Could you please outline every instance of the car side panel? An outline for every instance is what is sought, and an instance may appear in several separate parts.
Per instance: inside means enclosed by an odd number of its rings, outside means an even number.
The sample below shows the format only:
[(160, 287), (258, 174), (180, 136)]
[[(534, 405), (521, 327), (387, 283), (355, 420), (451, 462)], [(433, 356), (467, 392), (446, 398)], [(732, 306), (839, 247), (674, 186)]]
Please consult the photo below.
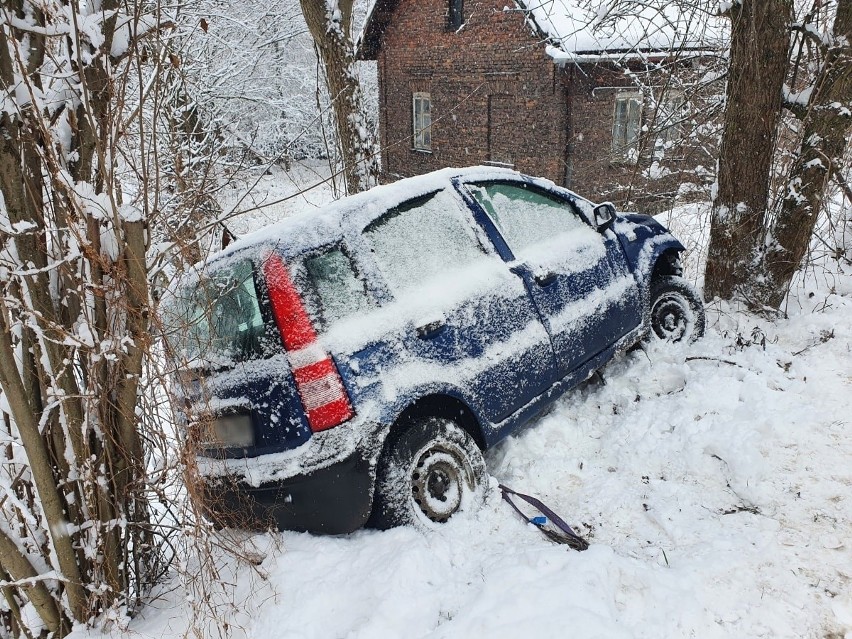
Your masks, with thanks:
[[(546, 188), (530, 180), (501, 180), (495, 183), (522, 186), (544, 194), (553, 201), (563, 202), (566, 214), (584, 221), (577, 231), (566, 232), (564, 241), (548, 241), (538, 249), (531, 247), (518, 256), (514, 254), (484, 208), (461, 184), (457, 185), (480, 225), (485, 229), (503, 259), (512, 264), (512, 269), (523, 281), (549, 333), (557, 362), (557, 378), (561, 378), (580, 368), (593, 357), (641, 323), (641, 296), (620, 244), (612, 231), (597, 232), (592, 228), (587, 216), (576, 204), (570, 192)], [(577, 259), (580, 254), (589, 255), (588, 259)]]
[(635, 275), (628, 262), (622, 246), (616, 235), (610, 228), (602, 233), (607, 251), (607, 258), (614, 274), (616, 286), (623, 286), (623, 292), (611, 306), (606, 310), (605, 327), (602, 338), (604, 348), (608, 347), (637, 327), (642, 323), (644, 302), (640, 287)]
[(520, 272), (549, 329), (558, 363), (559, 379), (582, 367), (591, 359), (640, 323), (641, 319), (638, 287), (632, 275), (627, 269), (617, 241), (611, 236), (604, 241), (606, 254), (595, 262), (577, 270), (562, 269), (558, 268), (558, 260), (554, 259), (554, 278), (549, 284), (541, 284), (527, 268)]
[(643, 334), (643, 327), (639, 326), (626, 334), (602, 351), (593, 356), (584, 366), (577, 368), (565, 376), (523, 408), (510, 416), (502, 423), (494, 425), (488, 434), (487, 443), (489, 447), (498, 443), (519, 429), (524, 427), (532, 420), (544, 412), (565, 393), (590, 378), (593, 373), (604, 366), (619, 352), (626, 350), (637, 342)]

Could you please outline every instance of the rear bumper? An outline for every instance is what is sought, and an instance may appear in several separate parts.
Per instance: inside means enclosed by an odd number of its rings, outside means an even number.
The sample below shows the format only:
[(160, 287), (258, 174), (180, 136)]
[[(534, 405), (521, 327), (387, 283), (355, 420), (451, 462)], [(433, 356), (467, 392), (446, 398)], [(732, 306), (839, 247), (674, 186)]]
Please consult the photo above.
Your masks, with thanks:
[(261, 530), (276, 526), (278, 529), (327, 534), (340, 534), (352, 532), (365, 524), (371, 512), (375, 471), (363, 454), (357, 452), (332, 464), (305, 474), (298, 474), (290, 477), (253, 486), (234, 477), (206, 477), (202, 483), (202, 504), (209, 517), (218, 525)]

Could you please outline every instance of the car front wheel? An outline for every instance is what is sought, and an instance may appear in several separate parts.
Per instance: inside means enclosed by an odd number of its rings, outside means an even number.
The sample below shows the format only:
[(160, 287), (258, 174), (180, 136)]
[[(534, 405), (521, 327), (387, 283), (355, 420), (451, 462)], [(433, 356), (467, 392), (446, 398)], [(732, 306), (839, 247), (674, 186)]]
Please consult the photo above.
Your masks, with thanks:
[(652, 335), (666, 342), (693, 342), (703, 336), (705, 328), (705, 315), (703, 303), (698, 293), (690, 283), (678, 276), (663, 276), (655, 279), (651, 284), (650, 299), (650, 326)]
[(431, 418), (416, 422), (388, 441), (378, 466), (373, 510), (370, 525), (382, 529), (411, 524), (421, 528), (430, 528), (445, 522), (462, 509), (472, 510), (480, 506), (484, 498), (487, 475), (482, 454), (471, 435), (452, 420)]

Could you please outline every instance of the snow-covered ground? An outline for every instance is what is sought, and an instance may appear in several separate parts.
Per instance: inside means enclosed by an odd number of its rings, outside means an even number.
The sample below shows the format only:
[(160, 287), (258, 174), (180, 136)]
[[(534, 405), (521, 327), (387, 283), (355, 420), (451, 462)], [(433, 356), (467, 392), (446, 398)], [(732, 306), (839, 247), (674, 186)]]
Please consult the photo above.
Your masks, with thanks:
[(233, 181), (221, 195), (223, 210), (232, 216), (226, 223), (229, 229), (237, 235), (243, 235), (273, 223), (288, 215), (301, 210), (317, 208), (339, 196), (344, 189), (342, 175), (332, 176), (328, 162), (315, 160), (303, 162), (294, 162), (289, 172), (281, 170), (278, 166), (272, 166), (266, 173)]
[[(487, 460), (493, 483), (485, 508), (472, 517), (457, 517), (440, 530), (426, 535), (411, 529), (360, 532), (336, 538), (290, 533), (246, 537), (247, 557), (218, 556), (221, 585), (207, 583), (214, 606), (206, 609), (178, 578), (129, 625), (129, 637), (170, 638), (192, 633), (193, 610), (208, 610), (197, 636), (230, 635), (255, 639), (403, 638), (630, 637), (777, 637), (852, 638), (852, 276), (833, 276), (833, 292), (822, 279), (800, 289), (789, 319), (767, 322), (726, 307), (709, 308), (708, 335), (696, 345), (673, 347), (656, 344), (612, 362), (599, 379), (563, 397), (549, 414), (489, 453)], [(501, 501), (497, 481), (541, 498), (592, 542), (584, 553), (551, 543)], [(81, 629), (75, 639), (101, 636)], [(280, 214), (285, 209), (270, 207), (262, 216)], [(674, 225), (689, 232), (689, 219)], [(280, 188), (267, 201), (281, 197)]]

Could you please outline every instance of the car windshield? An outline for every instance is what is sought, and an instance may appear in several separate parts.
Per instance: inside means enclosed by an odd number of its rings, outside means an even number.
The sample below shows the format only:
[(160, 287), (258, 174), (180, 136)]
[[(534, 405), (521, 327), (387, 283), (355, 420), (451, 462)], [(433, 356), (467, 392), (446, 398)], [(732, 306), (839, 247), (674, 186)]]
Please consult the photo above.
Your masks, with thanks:
[(263, 355), (262, 341), (266, 330), (259, 305), (253, 277), (253, 263), (249, 260), (242, 260), (228, 267), (217, 270), (199, 281), (180, 288), (165, 310), (167, 337), (174, 358), (191, 366), (205, 366), (223, 367), (238, 362), (257, 358)]

